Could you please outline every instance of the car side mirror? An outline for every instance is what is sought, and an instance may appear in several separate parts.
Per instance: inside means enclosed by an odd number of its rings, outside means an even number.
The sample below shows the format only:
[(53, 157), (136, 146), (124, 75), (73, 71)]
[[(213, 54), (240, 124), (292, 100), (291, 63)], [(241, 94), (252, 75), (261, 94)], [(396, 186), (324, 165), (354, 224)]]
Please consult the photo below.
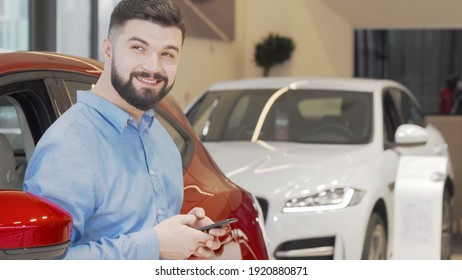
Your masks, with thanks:
[(417, 125), (413, 124), (403, 124), (398, 127), (398, 128), (395, 133), (395, 143), (399, 145), (414, 145), (425, 144), (428, 140), (429, 136), (427, 131), (423, 128)]
[(41, 259), (56, 259), (64, 255), (70, 243), (72, 228), (72, 216), (62, 209), (44, 198), (28, 193), (22, 191), (6, 190), (0, 190), (0, 260)]

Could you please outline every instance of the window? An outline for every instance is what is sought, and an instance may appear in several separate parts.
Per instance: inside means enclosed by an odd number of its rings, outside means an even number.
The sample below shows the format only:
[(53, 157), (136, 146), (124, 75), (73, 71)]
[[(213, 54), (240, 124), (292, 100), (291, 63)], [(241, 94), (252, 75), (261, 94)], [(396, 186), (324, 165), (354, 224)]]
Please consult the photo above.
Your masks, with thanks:
[(231, 114), (227, 125), (229, 129), (233, 130), (237, 128), (241, 125), (244, 120), (243, 119), (244, 114), (248, 109), (249, 111), (249, 106), (251, 106), (250, 99), (248, 96), (244, 96), (244, 97), (238, 100), (236, 106), (235, 104), (234, 109)]
[(446, 84), (448, 78), (455, 74), (460, 76), (462, 69), (462, 30), (458, 28), (454, 29), (442, 29), (438, 28), (426, 29), (392, 29), (388, 30), (372, 29), (361, 29), (355, 30), (355, 77), (384, 78), (398, 81), (410, 89), (421, 105), (422, 112), (429, 114), (439, 114), (439, 92)]
[(0, 0), (0, 49), (13, 50), (27, 50), (29, 47), (29, 25), (28, 10), (29, 0)]
[[(98, 47), (102, 45), (104, 39), (106, 36), (107, 38), (110, 19), (110, 15), (113, 8), (117, 5), (120, 0), (98, 0), (98, 24), (97, 29), (98, 37), (97, 41)], [(102, 61), (104, 60), (103, 53), (100, 51), (97, 58), (98, 60)]]
[(176, 145), (181, 155), (183, 168), (185, 170), (187, 169), (194, 155), (194, 151), (195, 147), (194, 142), (191, 138), (191, 136), (183, 127), (170, 117), (170, 114), (159, 106), (156, 110), (156, 119), (163, 125)]
[(77, 90), (89, 90), (93, 88), (94, 84), (93, 84), (86, 82), (74, 81), (68, 80), (64, 80), (65, 87), (68, 95), (73, 105), (77, 102)]
[(398, 127), (402, 123), (399, 116), (391, 91), (388, 90), (383, 93), (383, 114), (385, 139), (384, 140), (391, 143), (394, 142), (394, 136), (395, 132)]
[(186, 148), (186, 142), (185, 140), (177, 129), (159, 114), (156, 114), (156, 117), (159, 121), (164, 127), (167, 131), (175, 143), (178, 149), (182, 155), (182, 157), (184, 153)]
[(384, 99), (385, 111), (388, 111), (389, 115), (388, 117), (393, 119), (393, 125), (395, 130), (400, 124), (408, 123), (406, 124), (413, 124), (425, 127), (426, 123), (423, 115), (421, 112), (419, 104), (408, 94), (399, 89), (395, 88), (386, 89), (386, 93)]
[(298, 109), (301, 115), (305, 118), (321, 118), (327, 115), (337, 116), (341, 116), (341, 110), (342, 98), (317, 98), (319, 99), (307, 100), (301, 101), (298, 105)]
[[(18, 115), (14, 106), (12, 105), (6, 105), (7, 101), (2, 99), (4, 101), (0, 101), (0, 132), (7, 137), (10, 143), (14, 150), (24, 150), (24, 143), (19, 122)], [(5, 105), (1, 105), (2, 102)]]
[(61, 53), (71, 54), (86, 57), (90, 57), (90, 26), (91, 22), (90, 18), (91, 10), (90, 0), (78, 1), (58, 0), (56, 4), (57, 8), (56, 14), (57, 16), (57, 27), (56, 50)]
[(287, 141), (307, 143), (357, 144), (370, 142), (372, 132), (372, 93), (319, 90), (289, 90), (274, 98), (277, 89), (258, 90), (248, 89), (246, 90), (228, 90), (208, 92), (192, 107), (187, 116), (195, 131), (205, 141), (249, 141), (255, 138), (266, 141)]
[(62, 110), (65, 110), (71, 106), (71, 105), (76, 103), (77, 99), (77, 90), (91, 90), (97, 82), (98, 77), (96, 76), (85, 75), (66, 72), (54, 72), (53, 74), (56, 78), (57, 83), (66, 107)]
[(403, 112), (403, 117), (405, 122), (409, 124), (413, 124), (418, 125), (425, 128), (426, 124), (423, 114), (421, 112), (420, 108), (416, 103), (409, 95), (403, 92), (401, 92), (401, 103), (400, 107)]

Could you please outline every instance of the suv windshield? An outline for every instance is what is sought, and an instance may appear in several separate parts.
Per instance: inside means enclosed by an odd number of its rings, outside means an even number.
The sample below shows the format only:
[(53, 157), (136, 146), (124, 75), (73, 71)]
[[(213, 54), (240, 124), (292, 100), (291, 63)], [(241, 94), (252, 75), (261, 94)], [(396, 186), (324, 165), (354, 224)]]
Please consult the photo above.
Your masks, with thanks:
[(292, 90), (288, 89), (274, 90), (265, 89), (261, 90), (237, 90), (208, 91), (186, 114), (196, 132), (204, 142), (211, 141), (286, 141), (306, 143), (339, 144), (361, 144), (368, 143), (371, 138), (372, 116), (372, 93), (323, 90), (306, 90), (302, 89)]

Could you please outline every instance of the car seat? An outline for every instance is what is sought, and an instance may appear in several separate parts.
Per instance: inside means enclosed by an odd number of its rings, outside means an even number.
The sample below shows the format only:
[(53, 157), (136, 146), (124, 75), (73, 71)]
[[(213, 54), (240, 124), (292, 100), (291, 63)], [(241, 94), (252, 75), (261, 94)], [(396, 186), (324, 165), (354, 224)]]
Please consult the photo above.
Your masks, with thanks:
[[(20, 184), (19, 175), (21, 172), (21, 170), (17, 170), (17, 164), (14, 155), (13, 149), (8, 139), (5, 135), (0, 133), (0, 189), (15, 189), (22, 190), (22, 186)], [(22, 166), (18, 168), (23, 168)]]

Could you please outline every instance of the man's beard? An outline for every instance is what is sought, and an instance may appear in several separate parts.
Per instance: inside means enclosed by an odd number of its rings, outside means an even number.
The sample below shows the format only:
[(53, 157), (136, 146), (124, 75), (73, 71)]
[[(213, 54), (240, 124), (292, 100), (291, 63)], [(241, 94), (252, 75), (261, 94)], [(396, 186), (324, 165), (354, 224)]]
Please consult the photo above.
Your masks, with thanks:
[[(156, 73), (152, 77), (152, 75), (146, 72), (132, 72), (129, 77), (128, 81), (125, 83), (119, 74), (117, 70), (113, 60), (112, 67), (111, 76), (111, 80), (112, 84), (115, 89), (124, 100), (139, 110), (146, 111), (153, 108), (155, 104), (159, 102), (166, 96), (173, 86), (173, 84), (167, 88), (168, 82), (168, 78), (162, 75)], [(155, 90), (147, 88), (143, 88), (138, 91), (133, 84), (133, 80), (137, 77), (150, 77), (157, 80), (162, 80), (164, 85), (156, 94)]]

